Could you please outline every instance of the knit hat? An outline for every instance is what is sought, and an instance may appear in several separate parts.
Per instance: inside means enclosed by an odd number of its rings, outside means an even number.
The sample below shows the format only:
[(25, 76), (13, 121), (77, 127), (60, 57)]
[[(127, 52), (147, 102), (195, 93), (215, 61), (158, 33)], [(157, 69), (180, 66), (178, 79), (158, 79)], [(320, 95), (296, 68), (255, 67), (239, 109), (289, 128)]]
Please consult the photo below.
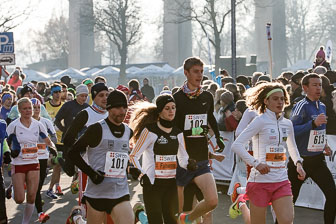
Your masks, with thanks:
[(172, 95), (166, 94), (161, 94), (163, 95), (159, 95), (156, 100), (157, 112), (159, 113), (164, 109), (165, 105), (169, 103), (170, 102), (175, 102), (174, 97), (173, 99)]
[(105, 90), (108, 91), (108, 87), (103, 83), (98, 83), (94, 85), (93, 85), (91, 89), (91, 92), (92, 100), (96, 99), (95, 98), (99, 93), (100, 92)]
[(89, 92), (88, 88), (85, 84), (81, 84), (77, 86), (76, 89), (76, 96), (82, 94), (89, 94)]
[(125, 94), (122, 91), (115, 89), (108, 95), (106, 109), (108, 110), (115, 107), (123, 107), (127, 108), (128, 106), (127, 98)]
[(127, 92), (130, 90), (125, 86), (123, 85), (119, 85), (115, 88), (123, 92)]
[(94, 84), (93, 80), (89, 78), (88, 78), (84, 80), (83, 83), (83, 84), (87, 85), (92, 84)]
[(325, 59), (325, 54), (323, 46), (321, 46), (319, 51), (317, 52), (316, 56), (317, 57), (315, 58), (320, 57), (324, 59)]
[(27, 93), (30, 92), (32, 93), (34, 91), (30, 88), (32, 87), (30, 87), (26, 85), (26, 86), (23, 87), (20, 92), (22, 97)]
[(225, 104), (229, 104), (229, 103), (233, 102), (234, 98), (233, 93), (229, 91), (226, 91), (222, 93), (220, 97), (220, 100), (224, 102)]
[(71, 78), (67, 75), (64, 76), (60, 78), (62, 79), (60, 79), (62, 83), (64, 83), (68, 85), (71, 81)]

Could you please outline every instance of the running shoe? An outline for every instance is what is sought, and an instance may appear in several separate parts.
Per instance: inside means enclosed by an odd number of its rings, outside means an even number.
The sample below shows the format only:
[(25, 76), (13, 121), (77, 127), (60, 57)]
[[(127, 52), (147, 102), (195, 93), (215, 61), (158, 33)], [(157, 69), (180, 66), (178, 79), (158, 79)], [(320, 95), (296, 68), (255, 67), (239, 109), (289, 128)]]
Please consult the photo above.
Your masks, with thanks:
[(239, 203), (246, 203), (245, 199), (244, 198), (244, 194), (240, 194), (237, 198), (235, 202), (230, 206), (229, 210), (229, 214), (232, 219), (234, 219), (238, 217), (238, 216), (242, 214), (240, 209), (239, 207)]
[(238, 195), (237, 190), (240, 186), (241, 188), (241, 184), (238, 182), (234, 184), (233, 193), (232, 191), (231, 197), (231, 201), (233, 204), (236, 200), (239, 194)]
[(74, 206), (72, 209), (72, 210), (68, 218), (67, 219), (66, 224), (74, 224), (74, 217), (81, 216), (82, 216), (82, 211), (80, 206)]
[(40, 223), (44, 223), (50, 218), (49, 215), (42, 212), (39, 216), (38, 220)]
[(58, 196), (63, 196), (64, 195), (60, 186), (58, 186), (60, 185), (56, 186), (55, 194)]
[(187, 215), (186, 213), (181, 213), (178, 218), (179, 223), (182, 224), (192, 224), (192, 221), (187, 221), (185, 220)]
[(136, 224), (139, 220), (139, 217), (138, 216), (141, 211), (145, 211), (143, 210), (145, 209), (142, 203), (141, 202), (137, 202), (133, 207), (133, 211), (135, 216), (135, 222)]
[(58, 198), (54, 193), (52, 190), (52, 189), (48, 190), (47, 189), (46, 196), (47, 196), (52, 199), (58, 199)]
[(72, 194), (77, 194), (79, 190), (79, 187), (78, 180), (74, 180), (76, 181), (73, 181), (70, 187), (71, 189)]
[(12, 198), (12, 194), (13, 188), (12, 190), (13, 186), (11, 184), (6, 190), (5, 194), (7, 199), (11, 199)]

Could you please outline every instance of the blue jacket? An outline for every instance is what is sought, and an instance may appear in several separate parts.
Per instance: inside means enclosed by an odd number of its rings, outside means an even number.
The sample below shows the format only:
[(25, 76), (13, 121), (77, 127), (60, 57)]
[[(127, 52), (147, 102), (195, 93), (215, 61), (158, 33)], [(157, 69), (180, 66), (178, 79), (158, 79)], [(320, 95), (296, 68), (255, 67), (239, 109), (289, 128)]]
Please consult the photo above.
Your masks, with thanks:
[(312, 101), (306, 97), (296, 103), (291, 112), (290, 119), (292, 122), (294, 127), (294, 131), (296, 143), (301, 156), (311, 156), (318, 155), (324, 152), (308, 152), (307, 149), (311, 129), (312, 130), (321, 130), (326, 129), (326, 125), (324, 124), (320, 126), (313, 129), (313, 121), (319, 114), (324, 113), (326, 116), (326, 108), (324, 104), (318, 100), (319, 101)]
[(7, 137), (7, 133), (6, 131), (7, 125), (5, 121), (1, 119), (0, 120), (0, 166), (2, 166), (3, 154), (3, 143), (6, 137)]

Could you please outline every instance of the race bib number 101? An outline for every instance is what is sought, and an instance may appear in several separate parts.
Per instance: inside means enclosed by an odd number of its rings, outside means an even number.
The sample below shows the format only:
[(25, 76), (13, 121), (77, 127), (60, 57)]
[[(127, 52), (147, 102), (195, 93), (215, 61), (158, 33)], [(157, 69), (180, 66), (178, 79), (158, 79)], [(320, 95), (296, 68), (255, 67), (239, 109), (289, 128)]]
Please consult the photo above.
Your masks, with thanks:
[(127, 153), (117, 152), (107, 152), (106, 155), (105, 167), (104, 171), (105, 173), (105, 177), (124, 178), (126, 174), (126, 170), (128, 161), (129, 158)]
[(207, 114), (193, 114), (189, 115), (186, 115), (185, 119), (184, 130), (191, 130), (193, 128), (200, 127), (204, 125), (207, 125)]

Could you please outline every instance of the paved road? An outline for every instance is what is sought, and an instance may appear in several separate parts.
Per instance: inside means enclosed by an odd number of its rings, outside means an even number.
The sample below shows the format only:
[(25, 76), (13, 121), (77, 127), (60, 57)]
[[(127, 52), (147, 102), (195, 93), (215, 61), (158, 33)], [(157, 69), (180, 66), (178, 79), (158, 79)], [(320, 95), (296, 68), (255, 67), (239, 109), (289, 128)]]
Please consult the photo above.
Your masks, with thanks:
[[(45, 184), (42, 190), (43, 194), (42, 198), (45, 200), (44, 211), (50, 215), (49, 224), (64, 224), (66, 219), (67, 218), (72, 207), (78, 203), (76, 197), (78, 196), (72, 194), (69, 188), (72, 179), (63, 174), (61, 181), (61, 185), (65, 195), (57, 200), (51, 200), (44, 195), (49, 184)], [(244, 223), (241, 216), (234, 220), (229, 217), (228, 212), (230, 204), (230, 198), (226, 195), (227, 187), (218, 186), (219, 198), (219, 203), (214, 212), (213, 224), (233, 224)], [(295, 207), (295, 224), (323, 224), (323, 212), (318, 210)], [(14, 199), (6, 200), (7, 214), (9, 218), (9, 223), (20, 224), (22, 219), (22, 214), (24, 209), (24, 205), (19, 205), (15, 204)], [(137, 181), (129, 181), (130, 190), (132, 197), (131, 202), (132, 206), (136, 201), (142, 200), (142, 190)], [(35, 210), (31, 223), (38, 223), (36, 211)], [(272, 223), (271, 213), (268, 210), (267, 217), (267, 223)], [(51, 173), (49, 173), (45, 183), (49, 183), (51, 175)], [(8, 186), (10, 178), (5, 176), (5, 181)]]

